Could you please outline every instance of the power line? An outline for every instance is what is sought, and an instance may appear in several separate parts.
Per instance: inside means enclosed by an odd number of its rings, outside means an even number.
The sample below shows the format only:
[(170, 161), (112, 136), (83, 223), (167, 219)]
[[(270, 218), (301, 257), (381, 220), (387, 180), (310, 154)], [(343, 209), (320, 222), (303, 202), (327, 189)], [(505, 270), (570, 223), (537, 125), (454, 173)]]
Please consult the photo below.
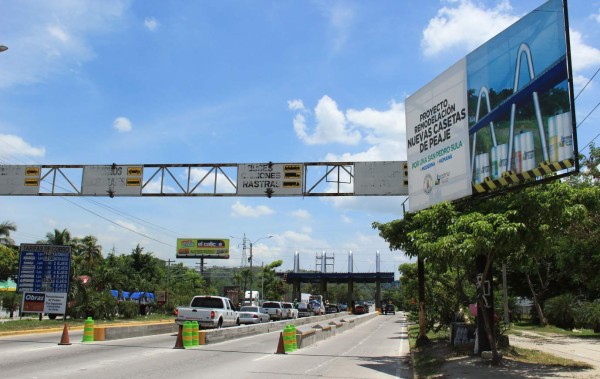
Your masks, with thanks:
[(598, 73), (599, 71), (600, 73), (600, 66), (597, 71), (594, 74), (588, 81), (580, 91), (575, 97), (574, 100), (576, 100), (579, 96), (591, 82)]

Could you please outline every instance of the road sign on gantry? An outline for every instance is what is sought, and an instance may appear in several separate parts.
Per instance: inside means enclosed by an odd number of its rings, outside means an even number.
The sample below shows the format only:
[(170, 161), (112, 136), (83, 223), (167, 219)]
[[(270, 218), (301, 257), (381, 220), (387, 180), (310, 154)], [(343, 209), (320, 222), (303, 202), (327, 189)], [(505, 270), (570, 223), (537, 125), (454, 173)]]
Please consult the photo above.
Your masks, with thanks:
[(139, 165), (135, 166), (103, 165), (94, 165), (92, 166), (85, 166), (83, 170), (82, 189), (82, 195), (87, 196), (141, 196), (141, 192), (143, 179), (143, 166)]
[(15, 165), (17, 166), (0, 166), (0, 195), (36, 195), (39, 193), (40, 177), (41, 170), (39, 166)]
[(303, 191), (303, 164), (297, 163), (276, 164), (274, 163), (257, 163), (253, 164), (238, 164), (237, 194), (241, 196), (295, 196), (302, 195)]

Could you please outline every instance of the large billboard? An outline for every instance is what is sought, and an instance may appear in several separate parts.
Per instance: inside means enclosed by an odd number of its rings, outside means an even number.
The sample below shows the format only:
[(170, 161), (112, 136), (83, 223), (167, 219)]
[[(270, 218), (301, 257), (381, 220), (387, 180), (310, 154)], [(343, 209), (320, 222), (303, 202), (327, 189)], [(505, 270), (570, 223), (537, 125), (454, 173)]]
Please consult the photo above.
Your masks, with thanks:
[(214, 239), (216, 238), (206, 239), (183, 238), (181, 239), (177, 239), (177, 251), (176, 258), (194, 258), (229, 259), (229, 239)]
[(410, 210), (417, 211), (444, 200), (454, 200), (473, 194), (480, 194), (545, 178), (554, 173), (569, 174), (578, 171), (578, 163), (575, 159), (576, 141), (572, 83), (569, 79), (569, 60), (563, 1), (550, 0), (474, 51), (406, 100)]

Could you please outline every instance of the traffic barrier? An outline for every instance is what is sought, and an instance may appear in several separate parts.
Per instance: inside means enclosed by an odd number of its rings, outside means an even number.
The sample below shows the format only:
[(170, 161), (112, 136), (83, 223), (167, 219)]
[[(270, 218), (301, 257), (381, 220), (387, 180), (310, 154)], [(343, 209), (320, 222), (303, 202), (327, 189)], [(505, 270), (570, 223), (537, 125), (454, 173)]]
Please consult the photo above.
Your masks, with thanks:
[(199, 325), (197, 321), (193, 321), (191, 322), (192, 326), (192, 346), (198, 346), (199, 344)]
[(183, 324), (183, 334), (182, 332), (183, 340), (183, 344), (184, 348), (188, 348), (192, 346), (192, 323), (189, 321), (185, 321)]
[(295, 326), (291, 325), (287, 325), (284, 327), (283, 334), (282, 332), (283, 337), (284, 349), (286, 353), (292, 352), (295, 350), (296, 342), (296, 333)]
[(199, 345), (205, 345), (206, 343), (206, 331), (199, 331), (198, 342)]
[(63, 331), (60, 342), (59, 341), (58, 345), (71, 345), (69, 338), (68, 331), (68, 326), (66, 322), (64, 325)]
[(183, 326), (179, 324), (177, 339), (176, 338), (176, 343), (173, 349), (184, 349), (183, 343), (182, 332)]
[(84, 325), (83, 342), (94, 342), (94, 322), (92, 318), (93, 317), (89, 317), (85, 320)]

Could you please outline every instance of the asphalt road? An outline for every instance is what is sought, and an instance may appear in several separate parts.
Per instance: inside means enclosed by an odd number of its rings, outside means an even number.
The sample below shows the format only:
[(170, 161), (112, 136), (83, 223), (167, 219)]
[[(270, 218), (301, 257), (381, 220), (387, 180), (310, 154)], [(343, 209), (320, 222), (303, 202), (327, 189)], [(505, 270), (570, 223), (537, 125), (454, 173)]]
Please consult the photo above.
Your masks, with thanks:
[[(0, 376), (4, 378), (85, 379), (128, 378), (193, 378), (203, 377), (232, 378), (374, 378), (412, 378), (412, 372), (408, 364), (409, 358), (408, 338), (405, 317), (400, 312), (396, 315), (379, 316), (337, 335), (290, 354), (275, 354), (280, 334), (275, 332), (184, 350), (174, 348), (176, 336), (171, 334), (89, 343), (81, 343), (81, 331), (68, 334), (72, 345), (59, 347), (61, 333), (48, 333), (6, 337), (0, 338)], [(299, 327), (302, 331), (309, 326)]]

